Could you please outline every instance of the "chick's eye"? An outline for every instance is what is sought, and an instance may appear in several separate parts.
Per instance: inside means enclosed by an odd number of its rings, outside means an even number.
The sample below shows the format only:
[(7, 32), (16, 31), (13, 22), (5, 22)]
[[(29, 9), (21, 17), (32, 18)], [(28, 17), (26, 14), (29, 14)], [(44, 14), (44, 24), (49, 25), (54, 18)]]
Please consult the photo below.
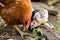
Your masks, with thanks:
[(32, 27), (34, 26), (33, 24)]
[(46, 12), (43, 13), (46, 14)]
[(38, 29), (38, 27), (35, 27), (35, 29)]
[(32, 23), (35, 24), (35, 22)]

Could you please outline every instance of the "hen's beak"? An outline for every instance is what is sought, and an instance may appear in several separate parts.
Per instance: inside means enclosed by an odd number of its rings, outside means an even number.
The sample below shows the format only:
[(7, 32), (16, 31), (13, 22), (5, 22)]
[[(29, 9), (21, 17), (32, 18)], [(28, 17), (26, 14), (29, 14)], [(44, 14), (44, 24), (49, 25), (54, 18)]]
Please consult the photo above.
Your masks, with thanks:
[(30, 21), (29, 20), (26, 26), (26, 29), (27, 31), (30, 25)]

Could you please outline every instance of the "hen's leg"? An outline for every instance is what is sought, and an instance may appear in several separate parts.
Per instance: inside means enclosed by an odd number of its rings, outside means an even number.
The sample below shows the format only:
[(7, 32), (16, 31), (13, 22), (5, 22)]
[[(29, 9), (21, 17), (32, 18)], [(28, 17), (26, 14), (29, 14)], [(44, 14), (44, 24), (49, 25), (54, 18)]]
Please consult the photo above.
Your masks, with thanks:
[[(16, 30), (18, 31), (22, 38), (22, 40), (24, 35), (28, 35), (32, 36), (32, 34), (30, 34), (26, 32), (21, 31), (18, 27), (17, 25), (13, 25)], [(33, 35), (33, 36), (34, 36), (35, 35)]]

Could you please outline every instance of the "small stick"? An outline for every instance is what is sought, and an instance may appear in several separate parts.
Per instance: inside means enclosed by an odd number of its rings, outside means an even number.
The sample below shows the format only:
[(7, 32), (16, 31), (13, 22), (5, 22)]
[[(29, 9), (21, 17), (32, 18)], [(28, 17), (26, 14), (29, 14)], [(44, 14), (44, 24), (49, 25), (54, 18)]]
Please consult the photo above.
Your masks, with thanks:
[(18, 27), (17, 25), (13, 25), (14, 27), (20, 34), (23, 33)]
[(0, 2), (0, 6), (5, 7), (5, 5), (1, 3)]

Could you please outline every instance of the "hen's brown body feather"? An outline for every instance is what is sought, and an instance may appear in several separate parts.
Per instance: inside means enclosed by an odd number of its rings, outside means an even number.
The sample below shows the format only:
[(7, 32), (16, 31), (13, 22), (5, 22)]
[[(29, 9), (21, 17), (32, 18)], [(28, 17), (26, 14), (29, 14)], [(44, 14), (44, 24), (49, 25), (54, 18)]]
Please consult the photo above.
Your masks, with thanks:
[[(30, 0), (14, 0), (18, 2), (13, 3), (14, 5), (12, 5), (12, 3), (11, 4), (6, 5), (6, 2), (4, 3), (5, 4), (5, 7), (0, 9), (2, 9), (0, 13), (0, 16), (2, 16), (2, 17), (10, 26), (11, 24), (14, 25), (14, 24), (19, 24), (22, 23), (23, 25), (26, 25), (28, 23), (28, 21), (31, 21), (31, 14), (32, 14), (32, 5), (31, 5), (31, 1)], [(6, 0), (7, 1), (7, 0)], [(9, 1), (10, 1), (10, 0)], [(3, 3), (2, 4), (3, 4)]]

